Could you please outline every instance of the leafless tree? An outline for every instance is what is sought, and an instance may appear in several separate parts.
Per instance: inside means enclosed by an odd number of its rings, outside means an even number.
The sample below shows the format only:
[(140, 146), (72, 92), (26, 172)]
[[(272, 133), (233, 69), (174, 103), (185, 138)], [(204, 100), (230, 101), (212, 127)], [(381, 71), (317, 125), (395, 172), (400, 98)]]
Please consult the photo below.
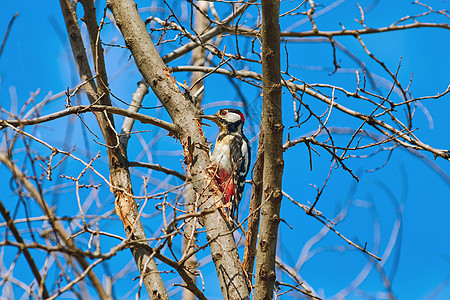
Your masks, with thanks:
[[(72, 54), (78, 73), (78, 83), (57, 94), (42, 98), (37, 91), (17, 110), (2, 100), (0, 162), (8, 174), (10, 190), (0, 198), (0, 211), (4, 219), (2, 225), (2, 287), (15, 286), (10, 295), (22, 294), (32, 298), (54, 299), (64, 294), (74, 298), (111, 298), (144, 297), (143, 287), (151, 299), (204, 299), (217, 294), (212, 287), (218, 282), (224, 299), (270, 299), (284, 295), (301, 298), (320, 299), (326, 296), (301, 276), (301, 268), (320, 251), (312, 248), (331, 235), (337, 238), (329, 252), (353, 250), (367, 261), (352, 281), (332, 296), (341, 299), (352, 293), (362, 293), (361, 286), (371, 270), (377, 270), (382, 282), (380, 293), (395, 300), (395, 292), (384, 268), (386, 260), (396, 254), (403, 208), (393, 195), (394, 217), (389, 243), (381, 245), (375, 206), (366, 202), (358, 204), (373, 216), (373, 241), (369, 244), (350, 238), (352, 232), (336, 229), (347, 218), (361, 174), (353, 169), (353, 162), (384, 153), (389, 157), (374, 170), (387, 166), (393, 151), (405, 150), (425, 161), (447, 180), (439, 164), (450, 159), (449, 151), (423, 142), (414, 123), (416, 112), (425, 100), (438, 100), (450, 93), (450, 87), (431, 95), (413, 96), (414, 82), (400, 79), (401, 61), (393, 69), (366, 44), (366, 38), (396, 31), (450, 29), (448, 12), (416, 1), (409, 5), (421, 11), (381, 27), (370, 27), (365, 13), (371, 8), (353, 4), (359, 11), (356, 26), (330, 30), (322, 27), (316, 18), (339, 7), (343, 0), (324, 5), (308, 0), (287, 3), (274, 0), (250, 1), (155, 1), (138, 6), (132, 0), (80, 1), (60, 0), (60, 7)], [(239, 227), (231, 225), (221, 204), (221, 193), (210, 166), (211, 145), (205, 137), (200, 116), (203, 108), (213, 108), (222, 105), (242, 107), (248, 118), (246, 129), (254, 146), (253, 173), (247, 189), (252, 192), (242, 201)], [(304, 42), (329, 45), (332, 79), (342, 70), (341, 55), (357, 64), (352, 81), (314, 83), (293, 68), (297, 61), (295, 47)], [(327, 170), (320, 186), (312, 183), (316, 195), (309, 200), (290, 195), (282, 181), (284, 165), (302, 160), (313, 170), (316, 161), (326, 162)], [(284, 240), (279, 235), (280, 221), (290, 226), (281, 211), (281, 202), (302, 217), (310, 217), (321, 229), (308, 232), (311, 237), (294, 260), (281, 257)], [(355, 182), (344, 191), (350, 195), (334, 217), (319, 209), (326, 188), (334, 179), (333, 174), (341, 171)], [(216, 102), (208, 98), (208, 87), (220, 79), (233, 88), (239, 100)], [(140, 73), (141, 79), (133, 93), (123, 96), (120, 84), (110, 78), (124, 76), (131, 71)], [(49, 135), (49, 128), (56, 128), (69, 121), (71, 131), (82, 137), (75, 142), (63, 135)], [(308, 155), (289, 162), (285, 156), (303, 146)], [(309, 230), (294, 227), (286, 233), (294, 237)], [(15, 14), (3, 39), (0, 55), (5, 47)], [(213, 263), (217, 276), (204, 275)], [(118, 55), (123, 58), (118, 65), (109, 58)], [(379, 185), (386, 194), (392, 193), (381, 181)], [(349, 37), (358, 50), (347, 46)], [(383, 75), (370, 70), (375, 65)], [(431, 162), (428, 157), (439, 159), (439, 163)], [(160, 165), (152, 159), (162, 157)]]

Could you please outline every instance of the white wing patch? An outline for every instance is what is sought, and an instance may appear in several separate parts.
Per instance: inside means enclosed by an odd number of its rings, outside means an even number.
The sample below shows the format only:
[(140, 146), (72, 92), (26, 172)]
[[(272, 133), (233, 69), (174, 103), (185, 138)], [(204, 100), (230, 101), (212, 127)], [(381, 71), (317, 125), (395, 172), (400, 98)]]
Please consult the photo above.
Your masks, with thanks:
[[(242, 156), (243, 156), (241, 161), (243, 162), (241, 163), (247, 162), (249, 157), (248, 148), (247, 142), (244, 141), (242, 144), (241, 149)], [(239, 175), (242, 176), (246, 176), (246, 175), (248, 171), (248, 166), (246, 163), (244, 166), (243, 164), (241, 171)], [(242, 184), (240, 185), (245, 185), (245, 181), (244, 181), (240, 183)]]

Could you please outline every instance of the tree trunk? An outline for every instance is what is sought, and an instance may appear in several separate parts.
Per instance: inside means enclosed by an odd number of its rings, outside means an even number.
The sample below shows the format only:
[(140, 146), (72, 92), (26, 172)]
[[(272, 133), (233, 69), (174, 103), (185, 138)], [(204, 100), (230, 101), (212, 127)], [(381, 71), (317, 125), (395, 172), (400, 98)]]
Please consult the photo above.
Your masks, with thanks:
[(281, 88), (280, 65), (280, 38), (279, 15), (279, 0), (262, 0), (262, 26), (261, 30), (262, 48), (263, 94), (263, 109), (261, 125), (261, 130), (264, 134), (263, 201), (262, 199), (261, 218), (257, 255), (255, 289), (255, 299), (273, 299), (273, 289), (276, 277), (275, 268), (275, 260), (280, 210), (282, 195), (281, 185), (284, 162), (283, 161), (283, 128), (281, 111)]
[[(95, 114), (106, 144), (109, 164), (111, 189), (115, 196), (115, 203), (116, 211), (122, 221), (128, 239), (145, 241), (146, 237), (142, 224), (138, 218), (139, 214), (133, 195), (125, 148), (119, 141), (119, 137), (114, 127), (113, 115), (101, 112)], [(81, 34), (75, 9), (69, 0), (59, 0), (62, 10), (71, 45), (81, 80), (89, 82), (83, 86), (91, 104), (95, 104), (98, 100), (103, 105), (111, 105), (108, 92), (106, 72), (104, 67), (103, 52), (100, 41), (97, 37), (98, 31), (97, 23), (91, 11), (86, 14), (86, 19), (90, 35), (96, 34), (90, 37), (94, 60), (100, 83), (99, 87), (96, 86), (91, 73)], [(130, 247), (145, 286), (151, 299), (169, 299), (166, 289), (157, 268), (152, 252), (149, 248), (147, 242), (139, 242)], [(93, 9), (94, 5), (88, 0), (83, 1), (84, 8)]]
[(201, 211), (212, 211), (212, 213), (206, 213), (203, 218), (211, 251), (212, 258), (215, 265), (224, 299), (250, 299), (243, 270), (239, 260), (237, 249), (232, 233), (216, 207), (216, 201), (221, 198), (217, 184), (207, 171), (210, 161), (206, 141), (197, 118), (198, 111), (193, 104), (185, 98), (174, 81), (151, 40), (134, 2), (130, 0), (108, 0), (108, 6), (112, 11), (118, 26), (121, 31), (127, 46), (130, 50), (137, 66), (143, 76), (169, 114), (173, 121), (179, 128), (179, 138), (184, 150), (185, 162), (192, 177), (193, 190), (198, 194)]
[(260, 209), (262, 198), (262, 191), (264, 159), (264, 143), (263, 145), (264, 138), (263, 131), (260, 130), (257, 156), (254, 168), (252, 187), (252, 194), (250, 204), (250, 208), (247, 231), (246, 234), (245, 248), (243, 262), (243, 267), (247, 275), (249, 281), (252, 282), (253, 277), (254, 261), (255, 263), (258, 236), (258, 232), (260, 220)]
[[(197, 268), (197, 260), (195, 254), (191, 254), (195, 249), (195, 235), (197, 219), (196, 217), (186, 221), (185, 230), (185, 234), (183, 238), (183, 255), (190, 255), (189, 259), (186, 260), (185, 265), (193, 281), (196, 282), (196, 277), (195, 273)], [(200, 35), (207, 27), (209, 23), (208, 19), (204, 17), (203, 13), (208, 13), (208, 2), (204, 1), (197, 1), (196, 3), (201, 11), (195, 10), (194, 16), (195, 20), (195, 31)], [(188, 213), (197, 211), (196, 197), (192, 187), (189, 183), (185, 191), (186, 210)], [(192, 50), (191, 60), (193, 66), (203, 66), (205, 62), (206, 50), (200, 46)], [(191, 95), (195, 95), (203, 85), (203, 80), (200, 80), (204, 74), (203, 72), (193, 72), (190, 81), (190, 85), (192, 88), (190, 92)], [(182, 300), (195, 300), (195, 295), (187, 289), (184, 289)], [(194, 103), (199, 110), (201, 107), (203, 93), (199, 94)], [(193, 84), (197, 84), (196, 85), (192, 87)]]

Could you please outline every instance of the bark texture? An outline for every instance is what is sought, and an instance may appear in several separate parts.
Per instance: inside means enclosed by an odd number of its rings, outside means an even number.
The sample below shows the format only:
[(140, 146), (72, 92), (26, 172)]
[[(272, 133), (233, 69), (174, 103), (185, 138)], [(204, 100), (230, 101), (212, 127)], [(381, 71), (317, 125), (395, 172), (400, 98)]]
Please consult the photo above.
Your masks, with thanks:
[[(110, 172), (111, 190), (114, 194), (116, 211), (122, 221), (128, 239), (145, 241), (146, 237), (142, 224), (139, 219), (139, 213), (133, 195), (125, 148), (120, 142), (114, 126), (113, 115), (105, 112), (96, 112), (96, 117), (106, 143)], [(83, 4), (86, 12), (84, 19), (88, 28), (97, 76), (98, 87), (95, 85), (87, 58), (78, 22), (78, 17), (76, 13), (76, 7), (68, 0), (59, 0), (65, 21), (73, 54), (77, 65), (81, 80), (88, 83), (83, 86), (91, 105), (98, 102), (103, 105), (111, 106), (107, 84), (107, 78), (104, 66), (103, 53), (99, 37), (99, 32), (92, 0), (84, 0)], [(153, 255), (146, 242), (137, 242), (130, 248), (141, 275), (144, 284), (151, 299), (169, 299), (166, 289), (157, 268)]]
[(281, 103), (280, 51), (279, 0), (262, 0), (262, 26), (261, 30), (262, 48), (263, 94), (263, 109), (261, 125), (261, 130), (264, 134), (263, 198), (261, 212), (261, 219), (257, 255), (255, 289), (255, 299), (272, 299), (274, 285), (276, 277), (275, 268), (275, 261), (280, 209), (282, 196), (281, 190), (283, 167), (283, 131)]
[(252, 282), (254, 265), (256, 254), (258, 236), (258, 232), (260, 220), (260, 209), (262, 198), (262, 193), (264, 158), (264, 140), (263, 131), (260, 131), (258, 149), (257, 156), (254, 168), (252, 184), (252, 194), (250, 204), (250, 211), (246, 236), (245, 248), (243, 262), (243, 267), (250, 282)]
[[(130, 0), (108, 0), (108, 6), (112, 11), (117, 24), (122, 33), (126, 44), (133, 56), (136, 64), (142, 75), (166, 109), (173, 121), (180, 129), (178, 136), (184, 149), (185, 161), (192, 177), (193, 187), (196, 193), (202, 211), (215, 208), (215, 197), (219, 198), (219, 193), (215, 193), (213, 188), (216, 184), (211, 178), (206, 171), (210, 161), (205, 138), (197, 119), (197, 110), (192, 102), (186, 100), (174, 81), (151, 40), (134, 2)], [(240, 263), (236, 246), (233, 236), (219, 212), (216, 209), (213, 213), (205, 214), (203, 221), (209, 242), (213, 261), (215, 265), (224, 299), (245, 299), (249, 298), (244, 272)]]
[[(185, 263), (186, 268), (189, 272), (190, 276), (194, 283), (196, 282), (197, 260), (195, 254), (191, 254), (196, 250), (196, 244), (195, 240), (196, 236), (195, 231), (196, 233), (197, 218), (192, 218), (185, 223), (185, 234), (183, 238), (183, 255), (189, 255), (189, 257)], [(207, 14), (208, 10), (208, 2), (204, 1), (197, 1), (196, 3), (201, 12), (196, 9), (194, 14), (195, 22), (195, 30), (198, 34), (202, 34), (207, 27), (209, 23), (208, 19), (202, 14)], [(190, 184), (185, 191), (185, 201), (187, 205), (186, 210), (189, 213), (197, 211), (197, 206), (195, 192)], [(203, 66), (205, 62), (206, 50), (200, 46), (192, 50), (191, 60), (193, 66)], [(192, 87), (190, 94), (195, 95), (203, 85), (202, 77), (204, 76), (204, 72), (193, 72), (190, 81), (190, 87)], [(195, 296), (190, 290), (184, 289), (182, 300), (195, 300)], [(195, 106), (200, 110), (203, 97), (203, 93), (200, 93), (194, 102)]]

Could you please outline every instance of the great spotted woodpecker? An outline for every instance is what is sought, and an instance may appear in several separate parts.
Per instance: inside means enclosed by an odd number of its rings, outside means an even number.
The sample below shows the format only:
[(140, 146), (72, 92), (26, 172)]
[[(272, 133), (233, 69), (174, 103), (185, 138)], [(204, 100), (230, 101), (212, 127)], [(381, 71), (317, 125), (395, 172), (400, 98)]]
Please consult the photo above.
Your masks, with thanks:
[(245, 122), (245, 117), (239, 110), (228, 108), (219, 110), (215, 115), (202, 115), (202, 118), (209, 119), (218, 125), (220, 131), (215, 144), (211, 159), (213, 170), (223, 196), (222, 200), (225, 205), (231, 202), (231, 208), (230, 215), (237, 223), (238, 219), (237, 209), (243, 194), (246, 176), (250, 168), (251, 152), (249, 142), (243, 132), (243, 126)]

